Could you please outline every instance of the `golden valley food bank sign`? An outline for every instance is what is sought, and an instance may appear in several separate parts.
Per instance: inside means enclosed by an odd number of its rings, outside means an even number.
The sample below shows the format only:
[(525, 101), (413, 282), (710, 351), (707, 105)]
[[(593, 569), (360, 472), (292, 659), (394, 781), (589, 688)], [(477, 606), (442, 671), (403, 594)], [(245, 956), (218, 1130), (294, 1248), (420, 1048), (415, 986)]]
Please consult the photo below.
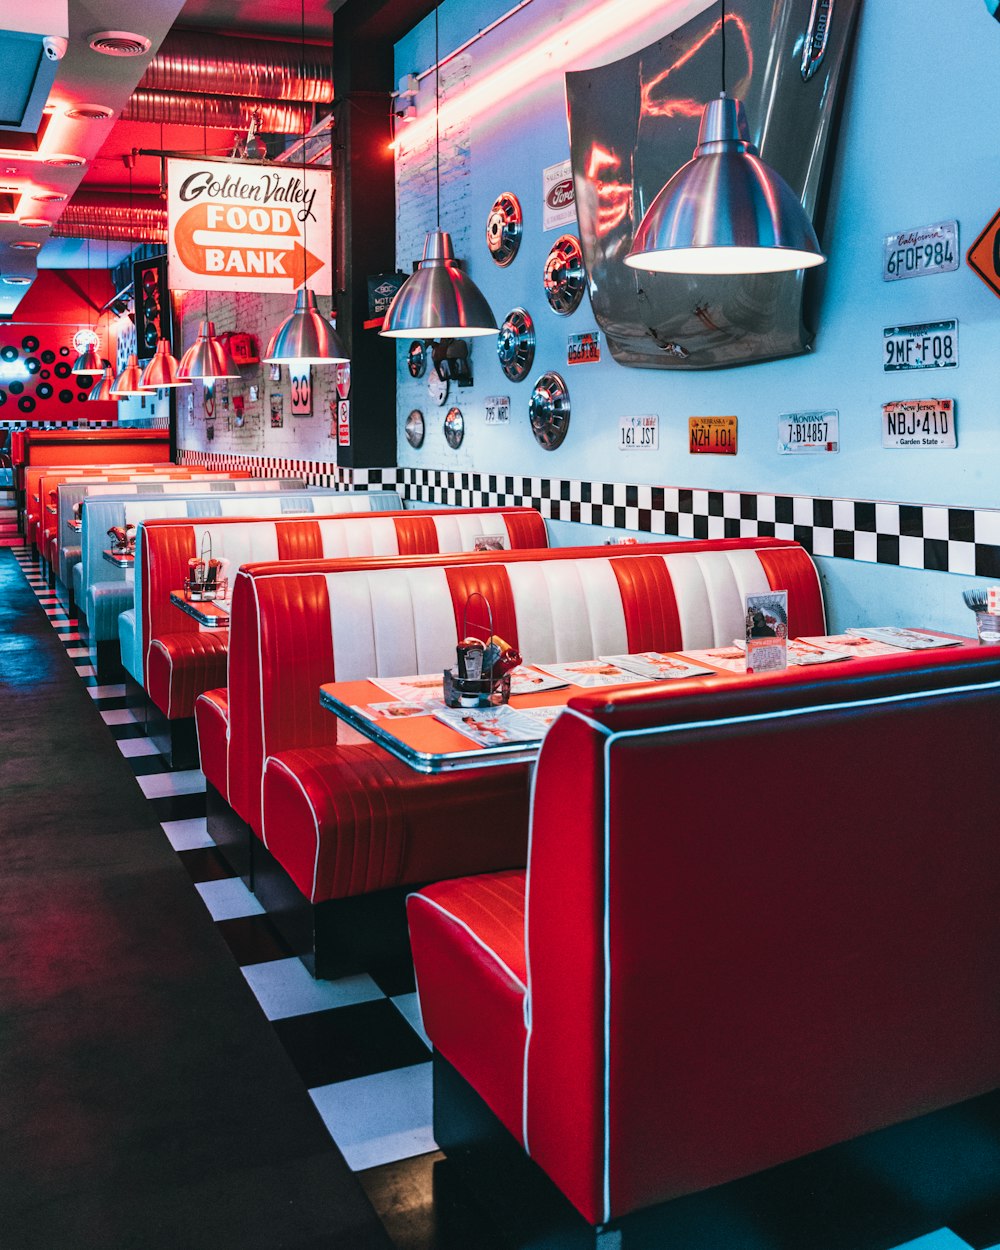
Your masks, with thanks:
[(316, 294), (332, 293), (331, 238), (331, 172), (284, 165), (248, 165), (217, 161), (169, 159), (168, 164), (168, 281), (171, 289), (232, 290), (291, 293), (307, 281)]

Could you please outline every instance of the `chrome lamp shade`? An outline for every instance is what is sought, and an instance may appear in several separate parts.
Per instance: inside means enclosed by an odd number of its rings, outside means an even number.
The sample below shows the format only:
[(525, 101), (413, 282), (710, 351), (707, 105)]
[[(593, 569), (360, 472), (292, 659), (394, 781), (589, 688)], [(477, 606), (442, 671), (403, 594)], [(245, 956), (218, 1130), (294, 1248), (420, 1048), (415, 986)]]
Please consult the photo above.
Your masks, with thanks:
[(380, 334), (387, 337), (437, 339), (497, 335), (498, 329), (495, 318), (484, 295), (456, 261), (450, 234), (436, 229), (427, 234), (423, 256), (416, 271), (409, 277), (396, 294), (388, 310)]
[(115, 379), (110, 389), (109, 398), (116, 398), (139, 394), (150, 394), (150, 389), (142, 385), (140, 371), (136, 354), (132, 353), (128, 357), (126, 365)]
[(104, 368), (103, 375), (97, 383), (88, 394), (88, 401), (105, 401), (112, 398), (111, 391), (116, 377), (109, 363)]
[(184, 353), (177, 370), (176, 381), (181, 384), (196, 380), (211, 382), (218, 378), (236, 378), (240, 376), (237, 367), (225, 345), (215, 334), (215, 327), (212, 321), (205, 320), (200, 323), (199, 334), (194, 344)]
[(801, 203), (784, 179), (761, 159), (751, 140), (742, 103), (723, 94), (704, 107), (695, 154), (664, 186), (642, 219), (624, 263), (641, 270), (698, 274), (739, 274), (787, 271), (815, 266), (825, 262), (815, 231)]
[(264, 363), (295, 365), (325, 365), (348, 362), (349, 357), (333, 325), (320, 313), (314, 292), (303, 286), (297, 290), (295, 306), (291, 314), (282, 322), (269, 341), (263, 359)]
[(167, 340), (162, 338), (158, 340), (156, 351), (142, 372), (141, 381), (143, 388), (157, 389), (190, 385), (190, 380), (178, 377), (178, 362), (170, 352)]
[(105, 371), (102, 359), (98, 356), (94, 347), (91, 345), (78, 355), (71, 368), (71, 374), (76, 375), (100, 375)]

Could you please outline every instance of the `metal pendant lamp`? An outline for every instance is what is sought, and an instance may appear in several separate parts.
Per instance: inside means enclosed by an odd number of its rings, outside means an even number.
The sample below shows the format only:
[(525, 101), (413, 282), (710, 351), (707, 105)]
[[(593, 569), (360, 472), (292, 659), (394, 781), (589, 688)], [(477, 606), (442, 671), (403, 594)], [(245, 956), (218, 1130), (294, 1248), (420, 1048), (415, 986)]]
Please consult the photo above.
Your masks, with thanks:
[(422, 258), (416, 270), (402, 285), (389, 307), (380, 334), (387, 337), (437, 339), (494, 335), (498, 333), (496, 319), (485, 297), (456, 259), (450, 234), (440, 228), (440, 160), (439, 19), (437, 6), (435, 10), (435, 123), (437, 214), (437, 228), (427, 234)]
[(238, 369), (225, 343), (216, 336), (214, 322), (206, 319), (201, 322), (197, 339), (185, 352), (177, 369), (175, 384), (181, 385), (197, 380), (210, 383), (219, 378), (236, 378), (240, 376)]
[[(349, 362), (349, 356), (332, 322), (320, 313), (314, 292), (309, 289), (306, 274), (304, 269), (302, 286), (296, 291), (296, 301), (292, 312), (279, 326), (269, 339), (263, 358), (264, 363), (294, 366), (331, 365)], [(305, 1), (301, 2), (301, 26), (303, 109), (305, 104)], [(303, 122), (302, 147), (302, 177), (305, 184), (306, 156), (306, 134)], [(303, 221), (303, 247), (305, 247), (307, 224)]]
[[(71, 375), (102, 375), (104, 367), (102, 360), (98, 355), (94, 343), (88, 343), (84, 350), (79, 353), (71, 367)], [(88, 271), (87, 284), (88, 303), (91, 301), (90, 258), (90, 239), (88, 238), (86, 244), (87, 266)], [(90, 327), (93, 331), (93, 322)]]
[(270, 338), (263, 359), (264, 363), (311, 365), (325, 365), (348, 362), (349, 357), (332, 323), (319, 312), (314, 292), (303, 286), (297, 290), (295, 307)]
[(88, 401), (104, 401), (112, 398), (111, 390), (115, 380), (115, 376), (110, 364), (105, 364), (103, 374), (97, 383), (88, 394)]
[(694, 274), (744, 274), (797, 270), (822, 264), (826, 260), (803, 204), (782, 177), (761, 159), (751, 139), (743, 105), (725, 92), (725, 0), (722, 4), (722, 94), (705, 106), (693, 158), (665, 184), (643, 217), (624, 262), (631, 267), (649, 271)]
[(136, 353), (130, 353), (125, 366), (115, 379), (110, 389), (110, 398), (118, 398), (152, 393), (150, 388), (144, 387), (141, 381), (141, 374)]
[(142, 371), (141, 382), (144, 388), (157, 389), (190, 385), (190, 379), (178, 376), (179, 365), (176, 359), (170, 351), (168, 341), (164, 338), (159, 338), (155, 354)]

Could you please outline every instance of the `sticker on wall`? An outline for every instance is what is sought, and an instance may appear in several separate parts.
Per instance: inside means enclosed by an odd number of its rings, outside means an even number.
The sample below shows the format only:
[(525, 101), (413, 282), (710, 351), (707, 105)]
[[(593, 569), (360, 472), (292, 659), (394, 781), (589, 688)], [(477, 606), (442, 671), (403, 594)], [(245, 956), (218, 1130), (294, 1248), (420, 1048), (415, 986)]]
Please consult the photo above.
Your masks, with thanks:
[(338, 363), (336, 370), (336, 387), (338, 398), (343, 400), (348, 398), (350, 392), (351, 382), (351, 365), (349, 361)]
[(689, 450), (691, 454), (716, 454), (735, 455), (737, 451), (738, 420), (736, 416), (697, 416), (688, 418), (689, 434)]
[(953, 220), (901, 231), (884, 237), (883, 281), (895, 281), (957, 270), (959, 266), (958, 233), (958, 221)]
[(351, 443), (350, 414), (350, 400), (337, 400), (337, 438), (339, 446), (348, 447)]
[(576, 220), (575, 192), (570, 159), (568, 159), (543, 169), (543, 231), (574, 225)]
[(953, 399), (932, 398), (919, 400), (889, 402), (882, 406), (882, 444), (884, 448), (910, 448), (953, 449), (957, 446), (955, 412), (955, 404)]
[(1000, 295), (1000, 257), (997, 252), (1000, 245), (997, 241), (1000, 236), (1000, 211), (999, 209), (968, 250), (967, 261), (970, 267), (990, 288), (995, 294)]
[(368, 321), (383, 321), (390, 305), (395, 295), (406, 280), (406, 275), (401, 272), (368, 276)]
[(778, 419), (778, 453), (786, 455), (835, 453), (839, 451), (839, 410), (818, 410), (805, 412), (781, 414)]
[(311, 365), (289, 365), (291, 403), (290, 408), (291, 416), (312, 416)]
[(259, 401), (259, 387), (255, 385), (251, 385), (249, 388), (249, 401), (255, 403)]
[(644, 415), (642, 416), (622, 416), (619, 421), (619, 434), (618, 449), (625, 451), (658, 451), (658, 415)]
[(510, 423), (510, 396), (491, 396), (485, 398), (485, 425), (505, 425)]
[(284, 396), (280, 393), (272, 393), (270, 397), (270, 406), (271, 428), (283, 428)]
[[(214, 385), (205, 384), (203, 391), (203, 403), (206, 421), (214, 420), (215, 412), (215, 389)], [(142, 405), (144, 407), (144, 396)]]
[(189, 392), (187, 398), (187, 404), (188, 420), (189, 424), (193, 424), (195, 419), (194, 408), (194, 397), (193, 393)]
[(953, 320), (883, 328), (883, 370), (889, 372), (933, 368), (953, 368), (958, 366), (958, 322)]
[(278, 382), (281, 378), (281, 365), (273, 362), (269, 367), (269, 377), (272, 382)]
[(567, 339), (567, 365), (574, 365), (599, 362), (601, 358), (600, 334), (597, 330), (580, 334), (569, 335)]

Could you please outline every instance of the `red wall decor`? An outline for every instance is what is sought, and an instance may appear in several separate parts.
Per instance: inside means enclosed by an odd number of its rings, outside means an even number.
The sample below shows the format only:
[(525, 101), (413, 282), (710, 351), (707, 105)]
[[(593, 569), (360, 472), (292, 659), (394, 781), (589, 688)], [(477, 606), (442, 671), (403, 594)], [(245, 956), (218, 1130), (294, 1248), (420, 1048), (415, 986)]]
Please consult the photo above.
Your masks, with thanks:
[(114, 331), (109, 325), (110, 314), (100, 314), (100, 310), (114, 295), (109, 275), (103, 270), (40, 270), (34, 283), (18, 307), (16, 320), (0, 322), (0, 422), (45, 421), (114, 420), (117, 416), (117, 400), (89, 404), (85, 410), (82, 405), (98, 378), (91, 376), (74, 376), (70, 371), (76, 355), (72, 337), (81, 329), (95, 329), (101, 340), (98, 355), (115, 363)]

